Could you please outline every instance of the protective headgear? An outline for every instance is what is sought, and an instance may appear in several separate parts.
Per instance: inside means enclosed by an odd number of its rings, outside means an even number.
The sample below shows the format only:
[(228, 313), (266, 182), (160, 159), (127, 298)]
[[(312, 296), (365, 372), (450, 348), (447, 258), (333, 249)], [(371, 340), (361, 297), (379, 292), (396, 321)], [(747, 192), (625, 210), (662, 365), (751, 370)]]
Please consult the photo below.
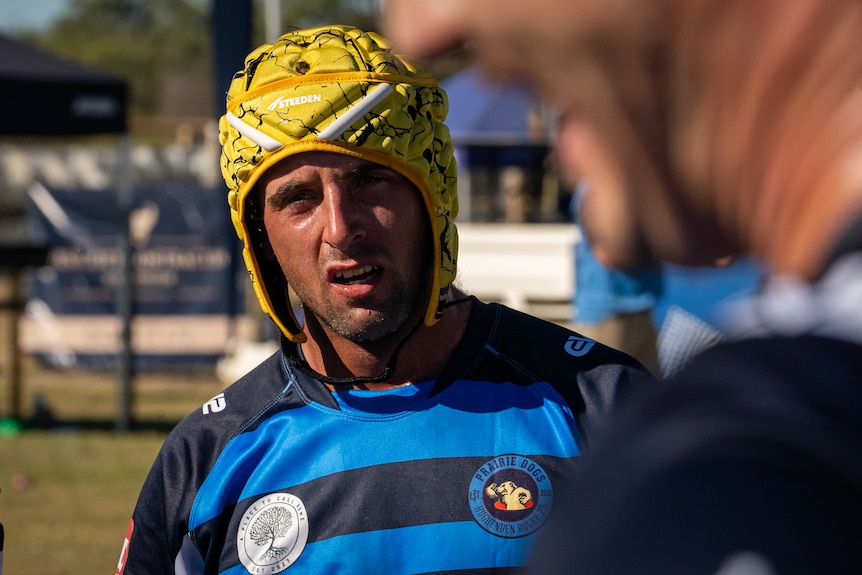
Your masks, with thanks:
[(443, 122), (448, 112), (448, 97), (426, 70), (391, 51), (383, 37), (346, 26), (328, 26), (287, 33), (273, 44), (265, 44), (247, 55), (244, 68), (234, 76), (227, 94), (226, 113), (220, 120), (221, 170), (226, 183), (233, 224), (243, 244), (243, 256), (260, 304), (288, 339), (298, 343), (306, 340), (290, 304), (286, 282), (278, 265), (264, 256), (259, 241), (262, 233), (260, 217), (250, 213), (248, 198), (263, 172), (290, 155), (311, 151), (330, 151), (354, 156), (389, 167), (408, 178), (421, 192), (433, 232), (433, 288), (423, 321), (431, 326), (442, 314), (449, 287), (456, 275), (457, 231), (453, 221), (458, 211), (456, 166), (449, 131)]

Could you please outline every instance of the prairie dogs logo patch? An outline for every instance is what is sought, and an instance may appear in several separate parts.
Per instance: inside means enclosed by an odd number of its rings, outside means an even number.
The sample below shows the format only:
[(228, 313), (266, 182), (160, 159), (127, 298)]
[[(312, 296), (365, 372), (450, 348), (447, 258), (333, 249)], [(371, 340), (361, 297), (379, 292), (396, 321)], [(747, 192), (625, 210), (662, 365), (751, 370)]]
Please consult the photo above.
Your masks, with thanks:
[(240, 561), (249, 573), (274, 575), (287, 569), (293, 564), (303, 551), (306, 545), (308, 534), (308, 520), (303, 502), (297, 497), (288, 493), (274, 493), (263, 497), (254, 502), (243, 515), (237, 534), (237, 548)]
[(517, 455), (504, 455), (489, 460), (474, 473), (469, 492), (469, 503), (474, 517), (478, 524), (494, 535), (510, 538), (529, 535), (543, 525), (549, 515), (553, 499), (553, 491), (548, 474), (539, 464), (529, 458)]

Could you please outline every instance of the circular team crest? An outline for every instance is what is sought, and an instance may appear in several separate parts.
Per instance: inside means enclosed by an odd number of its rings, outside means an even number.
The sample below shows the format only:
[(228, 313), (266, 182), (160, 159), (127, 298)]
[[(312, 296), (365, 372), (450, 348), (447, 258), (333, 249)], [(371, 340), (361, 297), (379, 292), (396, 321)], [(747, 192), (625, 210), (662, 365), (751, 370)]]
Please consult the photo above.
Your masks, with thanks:
[(240, 561), (249, 573), (268, 574), (272, 575), (282, 572), (292, 565), (304, 550), (308, 535), (308, 520), (303, 502), (297, 497), (288, 493), (274, 493), (260, 498), (251, 505), (242, 517), (237, 534), (237, 548)]
[(503, 455), (489, 460), (474, 473), (469, 492), (469, 503), (475, 520), (486, 530), (495, 535), (508, 538), (526, 536), (536, 531), (548, 519), (553, 499), (553, 490), (548, 475), (540, 465), (529, 458), (517, 455)]

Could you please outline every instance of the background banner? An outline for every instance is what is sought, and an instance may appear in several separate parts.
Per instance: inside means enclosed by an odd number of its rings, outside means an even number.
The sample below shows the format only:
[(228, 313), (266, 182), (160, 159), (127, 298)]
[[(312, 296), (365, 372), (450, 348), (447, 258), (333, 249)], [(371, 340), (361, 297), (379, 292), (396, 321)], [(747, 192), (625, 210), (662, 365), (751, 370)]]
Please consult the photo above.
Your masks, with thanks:
[[(236, 260), (239, 256), (239, 243), (232, 228), (223, 189), (175, 184), (136, 188), (130, 222), (134, 274), (132, 346), (137, 369), (213, 363), (225, 353), (238, 311)], [(33, 240), (50, 246), (47, 265), (29, 274), (27, 285), (27, 302), (21, 328), (21, 348), (58, 367), (116, 367), (120, 350), (120, 319), (117, 314), (117, 288), (121, 285), (117, 194), (111, 191), (55, 190), (36, 185), (28, 192), (28, 222)]]

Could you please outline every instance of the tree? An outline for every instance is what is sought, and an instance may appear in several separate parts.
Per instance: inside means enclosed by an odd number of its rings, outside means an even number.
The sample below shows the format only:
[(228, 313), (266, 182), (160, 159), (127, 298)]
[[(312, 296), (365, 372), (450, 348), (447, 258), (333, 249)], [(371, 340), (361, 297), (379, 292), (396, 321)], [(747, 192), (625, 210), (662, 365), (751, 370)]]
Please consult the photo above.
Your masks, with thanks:
[(333, 24), (341, 24), (350, 25), (367, 30), (375, 30), (377, 23), (376, 17), (379, 0), (318, 0), (310, 2), (292, 0), (294, 1), (282, 2), (282, 16), (283, 30)]
[[(30, 36), (32, 41), (53, 52), (125, 78), (130, 85), (130, 111), (133, 116), (199, 117), (212, 117), (220, 110), (213, 110), (214, 71), (212, 58), (211, 0), (70, 0), (69, 10), (48, 29)], [(368, 30), (376, 30), (379, 0), (281, 0), (283, 30), (338, 23), (352, 25)], [(425, 63), (442, 78), (462, 67), (465, 59), (458, 54), (457, 57)], [(263, 0), (255, 0), (253, 46), (264, 42)]]
[(264, 561), (277, 560), (288, 553), (291, 549), (276, 546), (276, 542), (288, 535), (293, 524), (293, 515), (287, 508), (278, 506), (266, 510), (254, 521), (249, 530), (249, 537), (260, 547), (265, 549), (261, 557)]
[[(184, 0), (72, 0), (68, 12), (49, 29), (36, 35), (34, 40), (47, 49), (126, 78), (130, 85), (130, 108), (134, 115), (175, 115), (179, 111), (166, 105), (165, 96), (172, 82), (182, 82), (186, 90), (202, 86), (210, 93), (211, 74), (208, 5), (200, 1)], [(211, 97), (187, 99), (197, 102), (196, 115), (205, 116), (211, 113)]]
[[(282, 0), (282, 29), (286, 31), (293, 28), (301, 28), (331, 24), (340, 24), (351, 25), (369, 31), (380, 31), (378, 19), (379, 9), (382, 0), (318, 0), (311, 2), (300, 0)], [(464, 68), (470, 60), (471, 56), (468, 50), (460, 49), (428, 61), (423, 62), (436, 77), (442, 79)]]

